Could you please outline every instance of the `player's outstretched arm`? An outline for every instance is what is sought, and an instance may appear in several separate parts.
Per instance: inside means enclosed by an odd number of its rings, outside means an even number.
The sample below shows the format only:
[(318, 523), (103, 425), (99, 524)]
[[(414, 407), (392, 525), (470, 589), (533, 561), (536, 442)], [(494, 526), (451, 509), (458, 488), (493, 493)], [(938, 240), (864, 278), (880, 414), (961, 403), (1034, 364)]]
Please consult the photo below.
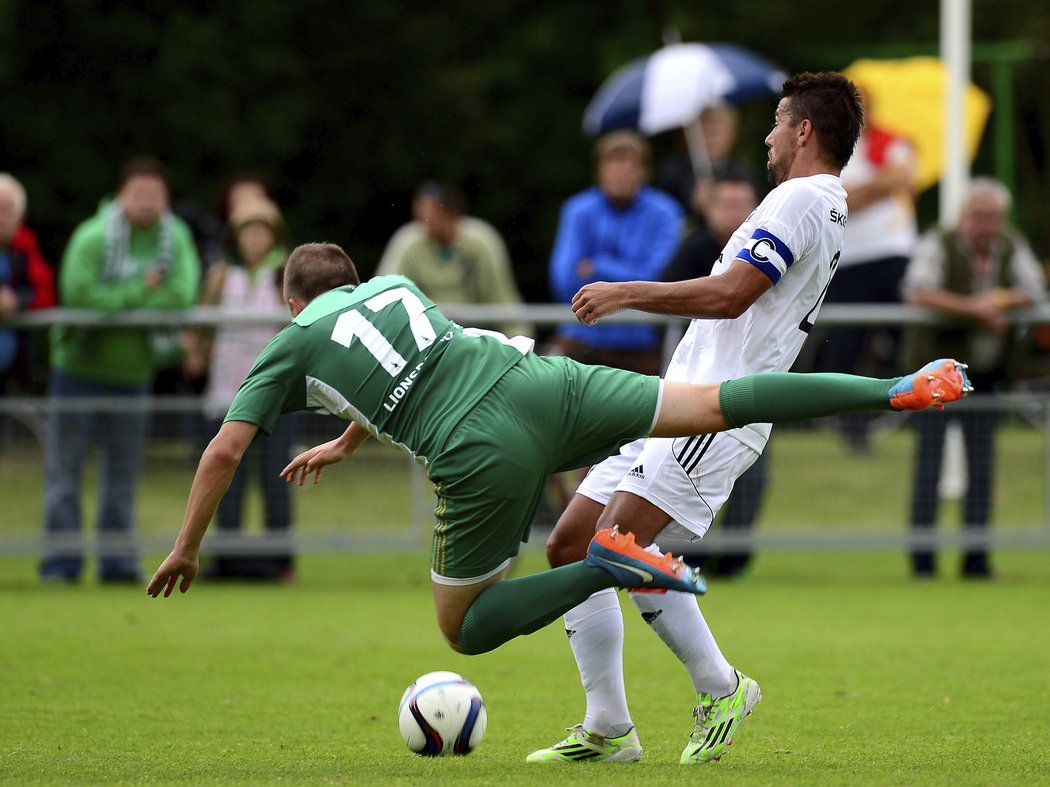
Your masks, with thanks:
[(198, 556), (201, 543), (221, 499), (228, 488), (245, 451), (258, 431), (258, 426), (245, 422), (231, 421), (224, 423), (203, 453), (192, 483), (183, 524), (173, 549), (157, 570), (147, 586), (146, 593), (155, 598), (163, 591), (165, 597), (169, 597), (178, 582), (180, 592), (186, 593), (197, 574), (199, 566)]
[(755, 266), (741, 260), (734, 260), (728, 269), (719, 275), (676, 282), (633, 281), (629, 282), (595, 282), (582, 287), (573, 298), (571, 306), (578, 321), (586, 325), (593, 325), (601, 318), (626, 309), (693, 318), (713, 319), (736, 318), (745, 312), (772, 284), (771, 280)]
[(294, 458), (282, 471), (280, 475), (290, 483), (297, 481), (299, 486), (305, 485), (306, 477), (311, 473), (315, 474), (313, 484), (319, 483), (325, 466), (336, 463), (353, 454), (357, 448), (371, 435), (354, 421), (340, 436), (332, 440), (304, 451)]

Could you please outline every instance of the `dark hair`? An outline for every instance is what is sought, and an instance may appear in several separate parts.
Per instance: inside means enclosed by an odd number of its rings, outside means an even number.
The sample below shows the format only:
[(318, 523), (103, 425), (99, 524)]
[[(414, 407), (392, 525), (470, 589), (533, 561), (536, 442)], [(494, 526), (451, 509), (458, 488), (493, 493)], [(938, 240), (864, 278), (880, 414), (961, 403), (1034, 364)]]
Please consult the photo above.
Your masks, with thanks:
[(851, 157), (864, 122), (863, 102), (857, 87), (843, 75), (835, 72), (804, 72), (791, 77), (783, 84), (782, 95), (790, 99), (789, 110), (791, 125), (795, 126), (804, 119), (809, 119), (817, 133), (818, 142), (829, 160), (838, 168), (844, 167)]
[(754, 180), (741, 166), (731, 166), (723, 174), (715, 176), (713, 180), (715, 186), (726, 184), (736, 184), (745, 185), (751, 188), (757, 201), (761, 192)]
[(168, 187), (168, 174), (167, 169), (161, 161), (154, 156), (146, 155), (141, 155), (128, 160), (122, 167), (119, 174), (117, 188), (118, 192), (132, 179), (140, 176), (156, 178), (160, 180)]
[(451, 185), (435, 181), (426, 181), (417, 188), (414, 197), (419, 198), (425, 198), (434, 199), (445, 212), (462, 215), (466, 212), (466, 199), (462, 191)]
[(224, 178), (220, 186), (215, 209), (215, 213), (225, 225), (229, 220), (229, 196), (236, 187), (243, 184), (258, 184), (262, 189), (266, 198), (273, 198), (265, 178), (260, 174), (253, 171), (240, 171), (231, 174)]
[(296, 297), (308, 303), (322, 293), (342, 286), (360, 284), (360, 279), (354, 263), (340, 246), (332, 243), (311, 243), (298, 246), (291, 253), (284, 267), (284, 291), (288, 297)]

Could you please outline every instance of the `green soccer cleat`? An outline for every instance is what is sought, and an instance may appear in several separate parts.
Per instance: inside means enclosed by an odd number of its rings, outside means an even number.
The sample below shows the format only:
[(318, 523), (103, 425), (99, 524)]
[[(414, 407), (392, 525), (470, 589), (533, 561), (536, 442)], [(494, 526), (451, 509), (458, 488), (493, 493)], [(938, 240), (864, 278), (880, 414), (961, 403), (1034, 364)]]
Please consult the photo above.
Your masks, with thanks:
[(700, 764), (713, 760), (719, 760), (730, 744), (743, 718), (751, 714), (753, 709), (762, 699), (760, 686), (752, 679), (737, 670), (738, 686), (732, 694), (716, 699), (705, 693), (698, 694), (698, 704), (694, 710), (696, 721), (690, 740), (683, 751), (680, 760), (681, 764)]
[(567, 729), (570, 735), (552, 747), (536, 751), (527, 756), (526, 762), (592, 762), (625, 763), (639, 760), (643, 752), (638, 736), (634, 728), (624, 735), (613, 738), (586, 731), (581, 724)]

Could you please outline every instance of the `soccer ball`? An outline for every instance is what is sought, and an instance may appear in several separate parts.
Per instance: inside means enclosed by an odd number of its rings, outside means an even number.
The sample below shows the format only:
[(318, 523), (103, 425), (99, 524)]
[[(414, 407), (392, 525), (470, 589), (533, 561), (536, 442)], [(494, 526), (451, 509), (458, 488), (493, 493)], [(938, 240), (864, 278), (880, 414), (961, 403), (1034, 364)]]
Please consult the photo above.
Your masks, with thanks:
[(398, 711), (398, 720), (402, 738), (411, 750), (423, 756), (438, 756), (447, 754), (466, 755), (480, 743), (487, 726), (487, 714), (483, 700), (477, 688), (459, 674), (447, 671), (438, 671), (425, 674), (412, 683), (403, 694)]

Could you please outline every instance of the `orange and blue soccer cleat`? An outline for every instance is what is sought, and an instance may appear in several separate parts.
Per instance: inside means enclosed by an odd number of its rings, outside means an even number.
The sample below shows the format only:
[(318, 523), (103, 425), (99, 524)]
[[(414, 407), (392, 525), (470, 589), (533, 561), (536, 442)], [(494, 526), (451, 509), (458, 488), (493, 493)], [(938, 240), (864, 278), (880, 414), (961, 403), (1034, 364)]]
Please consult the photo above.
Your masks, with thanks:
[(932, 407), (943, 409), (945, 403), (960, 400), (974, 390), (965, 372), (967, 365), (952, 359), (939, 359), (928, 364), (915, 373), (902, 377), (889, 391), (890, 405), (896, 409), (917, 411)]
[(633, 533), (620, 533), (617, 525), (597, 532), (590, 543), (586, 558), (586, 564), (604, 569), (612, 574), (621, 588), (631, 588), (676, 590), (701, 595), (707, 591), (706, 582), (700, 574), (699, 570), (686, 565), (683, 560), (670, 554), (652, 554), (636, 544)]

